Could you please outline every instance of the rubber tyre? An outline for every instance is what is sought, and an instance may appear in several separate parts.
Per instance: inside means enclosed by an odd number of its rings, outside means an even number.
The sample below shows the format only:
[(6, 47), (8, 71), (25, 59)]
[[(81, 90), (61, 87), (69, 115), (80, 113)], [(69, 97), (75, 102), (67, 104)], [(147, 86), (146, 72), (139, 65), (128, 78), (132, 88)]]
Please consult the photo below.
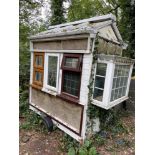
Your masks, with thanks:
[(50, 117), (46, 116), (47, 117), (43, 117), (43, 122), (46, 127), (50, 133), (51, 132), (53, 131), (53, 122)]

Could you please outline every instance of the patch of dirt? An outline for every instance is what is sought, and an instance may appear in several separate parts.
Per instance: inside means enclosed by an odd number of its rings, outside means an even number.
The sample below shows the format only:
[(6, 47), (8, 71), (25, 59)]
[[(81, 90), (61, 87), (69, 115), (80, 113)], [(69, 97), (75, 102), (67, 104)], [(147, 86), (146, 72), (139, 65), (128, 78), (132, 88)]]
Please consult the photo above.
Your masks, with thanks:
[[(20, 129), (19, 135), (20, 139), (19, 144), (19, 154), (22, 155), (67, 155), (67, 153), (62, 152), (60, 139), (63, 137), (64, 133), (58, 129), (54, 131), (51, 133), (43, 133), (39, 131), (29, 130)], [(129, 132), (116, 135), (115, 136), (114, 138), (108, 138), (105, 143), (98, 147), (97, 146), (97, 151), (98, 151), (100, 155), (134, 155), (135, 153), (134, 144), (135, 146), (135, 137), (134, 132), (135, 134), (134, 122), (135, 118), (131, 115), (127, 115), (129, 116), (124, 116), (121, 118), (125, 127), (126, 127), (128, 131)], [(21, 122), (23, 123), (23, 119)]]
[[(29, 131), (21, 129), (20, 130), (20, 144), (19, 142), (20, 153), (18, 154), (23, 155), (36, 155), (34, 154), (41, 155), (66, 155), (66, 153), (63, 153), (60, 149), (60, 141), (59, 141), (62, 136), (63, 136), (63, 132), (62, 132), (59, 130), (57, 130), (51, 133), (47, 133), (47, 134), (39, 132), (33, 131)], [(25, 142), (23, 142), (23, 137), (29, 137), (29, 140)]]

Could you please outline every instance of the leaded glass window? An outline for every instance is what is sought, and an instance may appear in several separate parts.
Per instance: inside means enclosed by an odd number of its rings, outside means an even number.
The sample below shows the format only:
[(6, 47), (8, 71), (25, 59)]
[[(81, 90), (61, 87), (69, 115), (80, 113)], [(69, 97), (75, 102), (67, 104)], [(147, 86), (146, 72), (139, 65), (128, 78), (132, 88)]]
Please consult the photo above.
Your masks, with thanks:
[(67, 100), (68, 98), (72, 99), (77, 100), (78, 97), (79, 99), (80, 86), (81, 80), (81, 76), (82, 60), (82, 54), (64, 54), (61, 67), (62, 69), (62, 86), (61, 95), (65, 96)]
[(78, 58), (67, 58), (66, 57), (64, 66), (66, 67), (73, 68), (77, 68), (78, 66)]
[(42, 56), (38, 55), (36, 57), (35, 64), (38, 66), (43, 66), (43, 61), (42, 58), (43, 60)]
[(40, 90), (43, 85), (43, 79), (44, 65), (44, 53), (38, 52), (34, 52), (34, 61), (33, 65), (34, 63), (33, 68), (33, 85), (37, 85), (40, 86)]
[(74, 96), (78, 96), (79, 91), (80, 79), (80, 74), (71, 72), (64, 72), (64, 78), (63, 91), (70, 94)]
[(42, 73), (37, 71), (35, 73), (35, 81), (40, 81), (41, 83), (42, 79)]
[(106, 74), (107, 64), (103, 63), (97, 63), (96, 73), (95, 77), (94, 88), (93, 98), (96, 100), (101, 101), (103, 100), (104, 86), (105, 82), (105, 78)]
[(128, 82), (130, 67), (130, 65), (117, 65), (116, 63), (115, 68), (112, 87), (111, 97), (110, 101), (113, 101), (126, 95), (126, 91)]

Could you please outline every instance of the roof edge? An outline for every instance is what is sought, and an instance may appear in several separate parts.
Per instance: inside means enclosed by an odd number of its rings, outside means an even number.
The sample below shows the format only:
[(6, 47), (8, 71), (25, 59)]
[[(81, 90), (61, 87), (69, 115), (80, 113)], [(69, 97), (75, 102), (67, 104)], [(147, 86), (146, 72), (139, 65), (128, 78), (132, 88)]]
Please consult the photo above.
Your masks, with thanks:
[(49, 26), (48, 30), (49, 29), (52, 29), (60, 27), (66, 27), (64, 26), (74, 25), (86, 22), (94, 22), (107, 20), (111, 20), (116, 21), (116, 17), (112, 14), (111, 13), (106, 15), (93, 17), (92, 18), (84, 19), (72, 22), (60, 24), (58, 25)]

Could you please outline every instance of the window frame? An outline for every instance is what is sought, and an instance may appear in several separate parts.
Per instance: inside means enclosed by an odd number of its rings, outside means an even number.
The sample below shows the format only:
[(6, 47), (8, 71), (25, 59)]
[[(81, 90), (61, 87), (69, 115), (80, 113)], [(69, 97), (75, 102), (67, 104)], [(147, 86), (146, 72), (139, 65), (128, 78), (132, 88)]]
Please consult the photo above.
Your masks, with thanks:
[[(44, 76), (45, 74), (44, 81), (44, 88), (47, 89), (57, 92), (58, 92), (59, 82), (59, 78), (60, 64), (59, 66), (60, 58), (60, 54), (52, 53), (46, 53), (45, 56), (45, 67)], [(56, 83), (56, 87), (55, 87), (48, 85), (48, 68), (49, 56), (57, 57), (57, 68)]]
[[(61, 86), (61, 94), (59, 96), (64, 99), (68, 101), (72, 101), (74, 103), (78, 103), (78, 101), (80, 97), (81, 80), (82, 72), (83, 56), (83, 54), (63, 54), (63, 56), (61, 66), (62, 73)], [(79, 74), (80, 74), (80, 80), (78, 90), (78, 96), (75, 96), (64, 91), (63, 92), (64, 82), (64, 73), (66, 72), (73, 72)], [(78, 61), (78, 67), (76, 69), (68, 67), (65, 67), (64, 65), (66, 58), (76, 58), (80, 59)]]
[[(132, 65), (131, 64), (121, 63), (114, 63), (113, 66), (114, 64), (112, 79), (112, 86), (110, 92), (109, 99), (109, 103), (112, 104), (113, 102), (117, 102), (115, 101), (122, 99), (120, 98), (124, 98), (128, 96), (129, 83), (130, 81), (132, 69)], [(113, 100), (111, 100), (112, 92), (114, 90), (113, 85), (113, 80), (114, 78), (118, 78), (119, 77), (127, 77), (127, 82), (126, 86), (116, 88), (114, 89), (118, 89), (126, 87), (126, 90), (124, 95), (120, 97)], [(114, 75), (115, 71), (116, 65), (129, 66), (129, 69), (128, 76), (116, 76)], [(120, 81), (119, 82), (120, 84)]]
[[(41, 89), (43, 87), (44, 75), (44, 53), (42, 52), (34, 52), (33, 55), (34, 56), (33, 61), (33, 81), (32, 85), (36, 88)], [(38, 56), (42, 56), (42, 66), (36, 65), (35, 61), (36, 63), (36, 57)], [(35, 80), (36, 72), (36, 71), (41, 73), (42, 75), (41, 81), (39, 81)]]
[[(61, 65), (61, 69), (69, 71), (80, 72), (81, 72), (82, 66), (81, 67), (82, 59), (82, 54), (63, 54), (62, 64)], [(78, 67), (76, 68), (65, 67), (65, 62), (66, 58), (78, 58)]]
[[(44, 54), (43, 52), (34, 52), (34, 57), (33, 64), (34, 68), (38, 68), (39, 69), (44, 70)], [(43, 58), (42, 64), (43, 64), (42, 66), (36, 65), (35, 61), (37, 56), (42, 56)]]
[[(108, 63), (106, 62), (97, 62), (95, 65), (94, 77), (92, 78), (94, 78), (93, 87), (93, 93), (92, 98), (94, 102), (101, 104), (103, 104), (105, 96), (106, 87), (107, 79), (108, 65)], [(102, 101), (101, 101), (94, 99), (95, 84), (95, 80), (97, 69), (97, 65), (98, 63), (105, 64), (106, 64), (106, 71), (105, 76), (99, 75), (96, 76), (99, 77), (103, 77), (105, 79), (104, 84), (104, 88), (103, 89), (101, 88), (96, 87), (96, 89), (103, 90), (103, 92)]]

